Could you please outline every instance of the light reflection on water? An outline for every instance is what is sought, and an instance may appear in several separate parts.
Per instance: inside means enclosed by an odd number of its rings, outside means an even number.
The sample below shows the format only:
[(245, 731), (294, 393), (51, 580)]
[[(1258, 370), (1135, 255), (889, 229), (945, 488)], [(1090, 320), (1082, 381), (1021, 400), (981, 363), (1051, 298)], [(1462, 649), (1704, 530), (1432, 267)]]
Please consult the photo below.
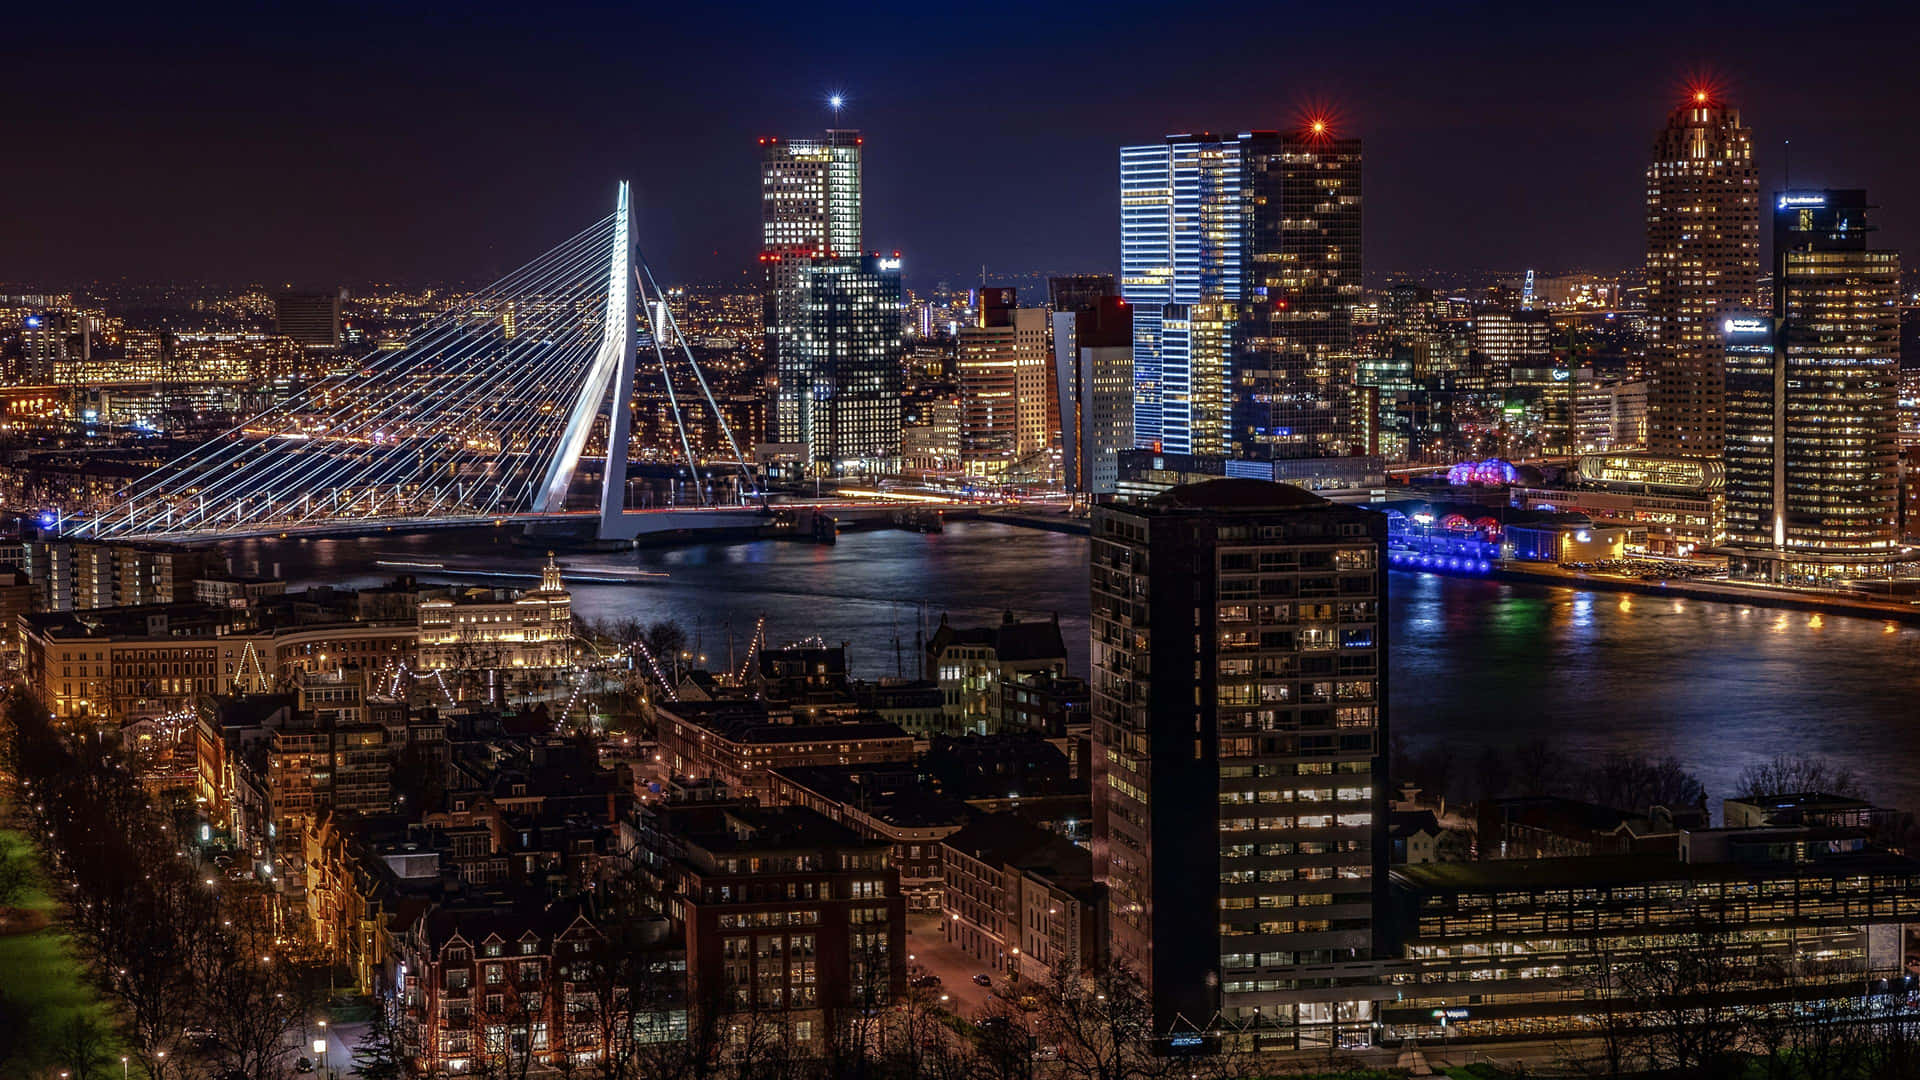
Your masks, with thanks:
[[(1416, 744), (1447, 738), (1467, 761), (1483, 747), (1546, 738), (1571, 757), (1593, 759), (1615, 750), (1674, 755), (1702, 778), (1716, 803), (1747, 763), (1778, 753), (1825, 757), (1866, 777), (1870, 795), (1890, 805), (1920, 808), (1920, 741), (1909, 702), (1920, 685), (1920, 632), (1871, 620), (1493, 581), (1396, 572), (1391, 581), (1391, 723)], [(763, 612), (775, 644), (811, 635), (849, 644), (855, 671), (868, 677), (916, 672), (915, 626), (930, 631), (944, 610), (962, 624), (998, 619), (1007, 606), (1026, 619), (1059, 614), (1076, 670), (1085, 674), (1087, 622), (1085, 538), (979, 523), (954, 523), (943, 536), (884, 532), (846, 534), (832, 547), (780, 542), (721, 544), (616, 555), (563, 555), (563, 563), (583, 569), (643, 567), (671, 575), (635, 584), (576, 584), (576, 611), (586, 617), (674, 618), (699, 634), (701, 647), (717, 664), (726, 656), (729, 627), (737, 654)], [(372, 564), (381, 555), (532, 572), (545, 552), (513, 545), (505, 528), (339, 540), (266, 540), (231, 544), (237, 569), (270, 572), (276, 560), (292, 583), (372, 584), (398, 574)]]

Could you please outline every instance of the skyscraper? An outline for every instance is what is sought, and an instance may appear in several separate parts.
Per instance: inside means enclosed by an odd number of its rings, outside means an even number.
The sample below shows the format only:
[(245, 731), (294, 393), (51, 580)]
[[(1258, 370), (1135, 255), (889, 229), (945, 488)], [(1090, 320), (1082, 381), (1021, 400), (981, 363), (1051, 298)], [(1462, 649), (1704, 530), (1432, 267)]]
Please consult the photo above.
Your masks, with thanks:
[(1091, 655), (1095, 869), (1109, 889), (1111, 953), (1148, 983), (1156, 1034), (1164, 1037), (1223, 1020), (1274, 1046), (1366, 1045), (1376, 999), (1393, 995), (1373, 965), (1386, 888), (1387, 715), (1385, 517), (1270, 481), (1230, 478), (1179, 486), (1136, 504), (1101, 504), (1093, 509), (1091, 549)]
[(1163, 143), (1121, 148), (1122, 222), (1122, 294), (1134, 311), (1135, 440), (1137, 446), (1183, 453), (1224, 453), (1226, 439), (1230, 332), (1241, 290), (1241, 179), (1239, 139), (1200, 132), (1170, 136)]
[(1792, 583), (1881, 572), (1897, 553), (1898, 473), (1897, 460), (1900, 335), (1900, 260), (1896, 252), (1869, 249), (1866, 193), (1860, 190), (1782, 191), (1773, 200), (1774, 292), (1771, 319), (1741, 314), (1722, 319), (1727, 355), (1727, 541), (1743, 554), (1729, 561), (1734, 574)]
[(763, 247), (764, 253), (805, 256), (858, 256), (862, 249), (862, 135), (856, 130), (828, 130), (823, 139), (762, 139)]
[(1253, 459), (1332, 456), (1348, 453), (1361, 439), (1355, 431), (1353, 313), (1361, 294), (1362, 252), (1361, 140), (1333, 135), (1326, 122), (1315, 120), (1282, 135), (1269, 132), (1241, 137), (1244, 184), (1243, 297), (1233, 356), (1233, 456)]
[(1113, 494), (1118, 480), (1118, 452), (1132, 447), (1132, 314), (1126, 302), (1111, 294), (1072, 310), (1057, 310), (1053, 316), (1054, 354), (1061, 418), (1063, 478), (1069, 492), (1092, 494)]
[(1051, 455), (1059, 440), (1059, 408), (1052, 376), (1050, 333), (1046, 309), (1018, 307), (1013, 287), (982, 288), (979, 325), (959, 330), (956, 372), (961, 401), (961, 457), (969, 475), (998, 476), (1017, 466), (1024, 476), (1045, 480), (1053, 468)]
[[(769, 427), (773, 442), (807, 445), (809, 468), (819, 473), (877, 467), (899, 456), (900, 285), (897, 262), (862, 255), (862, 137), (857, 130), (828, 130), (823, 139), (761, 139), (765, 342), (767, 366), (773, 377)], [(891, 296), (891, 312), (879, 314), (873, 306)]]
[(1646, 175), (1647, 227), (1646, 285), (1651, 383), (1649, 402), (1649, 450), (1654, 455), (1718, 459), (1724, 448), (1724, 364), (1720, 326), (1726, 314), (1752, 310), (1759, 271), (1760, 196), (1749, 128), (1742, 126), (1739, 112), (1702, 89), (1674, 111), (1656, 140)]
[(781, 401), (793, 409), (792, 441), (808, 444), (808, 459), (820, 475), (898, 471), (901, 448), (902, 334), (900, 260), (866, 256), (791, 260), (797, 269), (790, 320), (783, 329), (789, 335), (781, 346)]
[(1351, 449), (1352, 317), (1361, 289), (1361, 152), (1359, 139), (1335, 137), (1322, 121), (1289, 132), (1259, 131), (1230, 136), (1205, 133), (1170, 136), (1163, 143), (1122, 148), (1122, 292), (1135, 312), (1136, 445), (1173, 452), (1260, 458), (1338, 455)]

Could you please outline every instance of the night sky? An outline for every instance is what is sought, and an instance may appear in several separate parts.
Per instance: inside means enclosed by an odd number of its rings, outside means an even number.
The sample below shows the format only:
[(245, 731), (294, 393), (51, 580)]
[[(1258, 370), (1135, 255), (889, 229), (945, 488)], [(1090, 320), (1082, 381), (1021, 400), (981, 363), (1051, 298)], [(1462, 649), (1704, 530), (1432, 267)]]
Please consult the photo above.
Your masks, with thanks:
[(1911, 120), (1920, 99), (1920, 4), (1856, 5), (1839, 13), (1766, 4), (1065, 4), (709, 5), (686, 0), (629, 5), (471, 4), (460, 10), (309, 3), (240, 8), (42, 4), (8, 14), (1, 74), (0, 282), (70, 285), (96, 279), (333, 282), (472, 280), (509, 270), (605, 212), (617, 177), (635, 180), (645, 254), (665, 280), (739, 278), (758, 244), (756, 136), (809, 134), (828, 125), (827, 93), (846, 93), (845, 124), (867, 135), (867, 245), (904, 251), (910, 284), (973, 283), (980, 272), (1112, 270), (1117, 262), (1117, 146), (1181, 130), (1283, 127), (1312, 107), (1366, 140), (1367, 271), (1374, 280), (1396, 271), (1633, 266), (1641, 257), (1642, 169), (1654, 132), (1694, 79), (1704, 78), (1742, 108), (1758, 144), (1765, 187), (1778, 187), (1787, 137), (1796, 184), (1868, 187), (1888, 246), (1920, 250), (1920, 149)]

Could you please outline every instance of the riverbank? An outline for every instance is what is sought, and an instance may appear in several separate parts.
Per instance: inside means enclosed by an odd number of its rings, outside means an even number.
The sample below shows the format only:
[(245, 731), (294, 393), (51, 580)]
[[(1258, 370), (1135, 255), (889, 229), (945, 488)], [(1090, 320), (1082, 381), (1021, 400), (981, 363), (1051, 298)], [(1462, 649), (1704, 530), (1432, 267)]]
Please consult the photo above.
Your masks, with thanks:
[(1076, 535), (1090, 535), (1090, 521), (1086, 518), (1070, 516), (1064, 513), (1052, 514), (1021, 510), (1017, 511), (995, 511), (982, 511), (978, 516), (980, 520), (1033, 529)]
[[(1920, 606), (1898, 601), (1885, 601), (1857, 595), (1781, 588), (1716, 580), (1682, 579), (1648, 581), (1633, 577), (1569, 570), (1551, 564), (1511, 561), (1495, 564), (1486, 572), (1427, 567), (1405, 567), (1409, 571), (1470, 578), (1492, 578), (1599, 591), (1695, 599), (1888, 620), (1910, 625), (1920, 625)], [(980, 514), (982, 520), (1024, 528), (1088, 536), (1090, 529), (1087, 519), (1025, 511), (991, 511)]]
[(1638, 578), (1570, 570), (1554, 565), (1511, 561), (1494, 564), (1487, 573), (1452, 571), (1423, 567), (1407, 569), (1451, 576), (1493, 578), (1592, 590), (1703, 600), (1889, 620), (1920, 626), (1920, 607), (1897, 601), (1882, 601), (1853, 595), (1788, 589), (1715, 580), (1683, 579), (1648, 581)]

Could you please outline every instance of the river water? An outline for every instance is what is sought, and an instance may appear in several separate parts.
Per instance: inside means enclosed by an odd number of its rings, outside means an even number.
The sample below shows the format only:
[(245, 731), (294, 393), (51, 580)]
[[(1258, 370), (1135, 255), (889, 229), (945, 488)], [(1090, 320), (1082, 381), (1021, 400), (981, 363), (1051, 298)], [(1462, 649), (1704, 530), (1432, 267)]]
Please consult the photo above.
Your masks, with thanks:
[[(1781, 753), (1822, 757), (1861, 776), (1870, 796), (1886, 805), (1920, 809), (1920, 709), (1920, 631), (1874, 620), (1396, 571), (1391, 578), (1391, 725), (1417, 747), (1446, 739), (1467, 763), (1485, 746), (1509, 747), (1542, 737), (1576, 760), (1594, 760), (1612, 751), (1676, 757), (1705, 784), (1715, 807), (1747, 764)], [(674, 619), (688, 628), (716, 668), (742, 652), (760, 616), (774, 645), (813, 636), (849, 644), (852, 666), (863, 677), (916, 672), (915, 629), (930, 631), (943, 611), (961, 625), (996, 619), (1009, 607), (1023, 619), (1059, 615), (1076, 672), (1085, 674), (1087, 624), (1086, 537), (960, 521), (938, 536), (889, 531), (844, 534), (834, 547), (771, 541), (706, 545), (632, 553), (563, 556), (562, 563), (581, 572), (665, 572), (630, 583), (574, 583), (575, 611), (584, 618)], [(244, 541), (228, 545), (237, 571), (281, 572), (292, 584), (372, 585), (405, 571), (375, 561), (437, 561), (531, 574), (545, 553), (512, 544), (511, 529), (480, 529), (346, 539)]]

